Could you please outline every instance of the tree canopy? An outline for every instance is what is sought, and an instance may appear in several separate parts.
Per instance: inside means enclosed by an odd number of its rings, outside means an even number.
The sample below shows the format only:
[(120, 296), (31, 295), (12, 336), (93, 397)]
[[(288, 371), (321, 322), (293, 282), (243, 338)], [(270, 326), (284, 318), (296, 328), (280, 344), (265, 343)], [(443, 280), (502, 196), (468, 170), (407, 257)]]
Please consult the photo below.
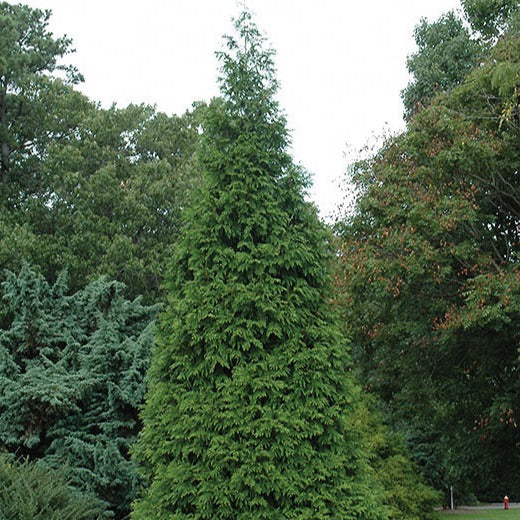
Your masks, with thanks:
[(480, 45), (471, 35), (461, 19), (454, 12), (449, 12), (431, 24), (424, 18), (415, 28), (414, 35), (418, 50), (407, 58), (407, 66), (412, 79), (408, 85), (401, 93), (405, 109), (405, 117), (409, 119), (419, 110), (430, 103), (436, 94), (450, 89), (461, 83), (466, 75), (476, 64), (480, 51)]
[(393, 428), (404, 432), (431, 482), (440, 488), (453, 484), (459, 493), (497, 501), (505, 492), (518, 493), (516, 474), (520, 463), (512, 447), (519, 443), (516, 416), (518, 408), (518, 255), (520, 222), (519, 173), (518, 75), (520, 59), (520, 40), (514, 30), (503, 36), (459, 86), (435, 97), (430, 105), (411, 119), (404, 133), (389, 140), (374, 157), (353, 167), (353, 180), (361, 191), (355, 213), (337, 227), (342, 240), (338, 284), (344, 303), (344, 315), (354, 337), (354, 356), (361, 368), (366, 385), (380, 397)]
[(102, 109), (73, 88), (80, 76), (73, 67), (61, 64), (61, 60), (72, 48), (68, 38), (56, 38), (47, 29), (50, 12), (2, 2), (0, 8), (2, 31), (0, 38), (0, 147), (2, 151), (0, 193), (0, 266), (16, 271), (20, 269), (24, 260), (38, 267), (52, 281), (62, 269), (67, 268), (71, 287), (78, 290), (103, 274), (124, 283), (129, 297), (143, 296), (148, 303), (157, 302), (164, 271), (164, 259), (178, 232), (180, 208), (187, 204), (187, 192), (198, 182), (192, 166), (192, 156), (198, 137), (197, 108), (183, 116), (168, 116), (149, 106), (133, 105), (123, 108)]
[(71, 40), (65, 37), (55, 38), (47, 27), (51, 11), (44, 11), (23, 5), (11, 5), (6, 2), (0, 2), (0, 23), (2, 27), (0, 38), (0, 184), (3, 188), (9, 180), (17, 187), (8, 194), (15, 199), (29, 195), (38, 188), (39, 173), (37, 155), (43, 153), (48, 143), (53, 139), (59, 139), (69, 132), (68, 124), (57, 116), (62, 106), (57, 109), (52, 105), (61, 105), (60, 98), (68, 90), (67, 86), (78, 82), (82, 78), (74, 67), (60, 63), (61, 58), (72, 51)]

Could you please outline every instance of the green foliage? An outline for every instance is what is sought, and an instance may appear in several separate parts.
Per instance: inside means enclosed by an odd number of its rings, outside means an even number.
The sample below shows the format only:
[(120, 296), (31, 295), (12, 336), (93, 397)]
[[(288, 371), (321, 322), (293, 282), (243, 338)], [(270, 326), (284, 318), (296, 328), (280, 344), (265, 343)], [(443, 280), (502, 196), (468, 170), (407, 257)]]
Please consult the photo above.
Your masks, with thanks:
[(71, 109), (64, 115), (75, 127), (74, 137), (48, 144), (41, 170), (40, 187), (37, 193), (15, 207), (4, 205), (6, 226), (0, 231), (0, 262), (12, 270), (18, 270), (24, 260), (30, 259), (33, 264), (39, 265), (47, 277), (55, 279), (59, 271), (66, 267), (74, 290), (104, 274), (125, 283), (127, 292), (132, 298), (142, 293), (148, 303), (157, 300), (167, 252), (178, 232), (179, 213), (193, 182), (191, 158), (197, 138), (192, 114), (168, 117), (147, 106), (130, 106), (125, 109), (100, 109), (83, 100), (81, 110), (77, 113), (74, 101), (78, 94), (70, 91)]
[(505, 28), (507, 23), (513, 14), (518, 11), (519, 7), (518, 0), (462, 0), (462, 4), (465, 14), (473, 29), (478, 32), (485, 38), (497, 37)]
[(102, 507), (89, 498), (80, 494), (69, 485), (64, 471), (50, 469), (43, 464), (31, 463), (27, 461), (20, 462), (11, 457), (0, 453), (0, 519), (6, 520), (94, 520), (102, 518), (104, 511)]
[(61, 274), (53, 286), (25, 265), (19, 275), (8, 272), (3, 287), (3, 298), (7, 312), (0, 333), (0, 447), (32, 459), (40, 459), (54, 467), (69, 466), (71, 481), (75, 486), (107, 503), (119, 518), (125, 517), (139, 482), (132, 462), (127, 452), (139, 429), (138, 410), (144, 398), (144, 375), (149, 363), (150, 347), (153, 341), (153, 321), (157, 308), (144, 306), (137, 300), (132, 302), (123, 298), (121, 284), (101, 279), (69, 296), (65, 274)]
[(391, 432), (383, 423), (380, 415), (375, 410), (375, 406), (373, 397), (360, 395), (358, 399), (358, 419), (363, 426), (368, 451), (372, 454), (371, 459), (371, 466), (374, 471), (374, 477), (384, 491), (381, 500), (387, 508), (389, 520), (434, 520), (438, 518), (434, 510), (441, 502), (441, 494), (425, 484), (418, 467), (411, 461), (409, 453), (401, 436)]
[[(7, 191), (11, 198), (30, 195), (37, 187), (39, 180), (39, 162), (35, 157), (37, 151), (41, 156), (51, 139), (58, 139), (69, 133), (68, 123), (56, 116), (59, 114), (60, 98), (68, 89), (67, 85), (78, 82), (81, 78), (73, 67), (60, 64), (58, 60), (71, 51), (71, 41), (67, 38), (54, 38), (47, 28), (50, 12), (33, 9), (23, 5), (12, 5), (6, 2), (0, 2), (0, 25), (2, 29), (0, 36), (0, 187), (9, 180), (18, 189)], [(60, 72), (64, 80), (57, 79)], [(0, 193), (6, 195), (4, 188)]]
[(408, 58), (407, 63), (408, 69), (413, 78), (406, 88), (401, 93), (405, 109), (405, 116), (408, 120), (421, 108), (428, 105), (437, 93), (450, 90), (462, 82), (464, 78), (476, 63), (479, 54), (480, 46), (471, 36), (464, 24), (453, 12), (449, 12), (431, 24), (425, 18), (416, 26), (414, 35), (418, 50)]
[[(0, 2), (0, 13), (3, 29), (0, 38), (0, 144), (4, 160), (0, 172), (0, 265), (18, 272), (24, 260), (40, 267), (47, 278), (54, 280), (62, 269), (67, 268), (71, 287), (76, 290), (103, 274), (122, 282), (131, 298), (142, 295), (147, 303), (157, 301), (169, 247), (178, 233), (180, 208), (186, 204), (187, 193), (196, 182), (192, 164), (192, 155), (197, 141), (198, 109), (181, 117), (167, 116), (148, 106), (102, 109), (72, 88), (78, 77), (74, 69), (56, 64), (71, 48), (67, 38), (55, 38), (46, 30), (50, 13)], [(64, 80), (56, 76), (67, 74)]]
[(276, 85), (271, 50), (264, 50), (263, 39), (246, 11), (235, 22), (239, 38), (227, 37), (227, 50), (220, 53), (222, 101), (215, 101), (205, 114), (199, 161), (204, 174), (203, 185), (185, 215), (185, 228), (175, 250), (167, 283), (168, 303), (162, 319), (149, 377), (149, 391), (143, 416), (144, 427), (135, 451), (148, 484), (134, 508), (135, 519), (264, 519), (385, 518), (377, 502), (378, 485), (369, 478), (359, 430), (350, 416), (355, 393), (346, 349), (329, 306), (331, 256), (328, 235), (319, 222), (314, 208), (304, 201), (305, 176), (287, 154), (288, 136), (284, 119), (275, 100)]
[(403, 432), (431, 482), (441, 490), (452, 484), (460, 495), (498, 501), (504, 493), (520, 493), (516, 476), (520, 465), (518, 454), (509, 448), (520, 442), (516, 419), (519, 407), (518, 364), (519, 327), (518, 257), (520, 220), (518, 85), (520, 54), (518, 32), (506, 34), (459, 87), (438, 97), (411, 120), (405, 133), (388, 141), (375, 157), (354, 167), (353, 179), (361, 191), (356, 213), (337, 227), (343, 241), (339, 264), (338, 287), (344, 303), (344, 315), (353, 337), (354, 358), (358, 361), (368, 388), (374, 391), (383, 402), (393, 429)]
[(412, 80), (401, 93), (405, 109), (405, 117), (408, 121), (419, 110), (427, 106), (437, 94), (450, 91), (461, 83), (498, 37), (508, 33), (518, 33), (520, 25), (520, 5), (517, 0), (462, 0), (464, 21), (452, 12), (448, 12), (431, 24), (425, 18), (416, 26), (414, 35), (418, 50), (408, 58), (407, 64)]

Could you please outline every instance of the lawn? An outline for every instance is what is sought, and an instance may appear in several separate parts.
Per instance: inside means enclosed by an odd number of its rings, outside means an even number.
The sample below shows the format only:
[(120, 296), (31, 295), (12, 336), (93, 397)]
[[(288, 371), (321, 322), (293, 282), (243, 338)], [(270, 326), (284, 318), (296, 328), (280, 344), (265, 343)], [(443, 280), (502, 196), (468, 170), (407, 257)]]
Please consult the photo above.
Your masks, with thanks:
[(441, 519), (446, 520), (464, 519), (469, 520), (520, 520), (520, 508), (516, 508), (508, 510), (498, 509), (493, 509), (482, 511), (483, 510), (474, 512), (468, 511), (461, 513), (442, 513), (440, 516)]

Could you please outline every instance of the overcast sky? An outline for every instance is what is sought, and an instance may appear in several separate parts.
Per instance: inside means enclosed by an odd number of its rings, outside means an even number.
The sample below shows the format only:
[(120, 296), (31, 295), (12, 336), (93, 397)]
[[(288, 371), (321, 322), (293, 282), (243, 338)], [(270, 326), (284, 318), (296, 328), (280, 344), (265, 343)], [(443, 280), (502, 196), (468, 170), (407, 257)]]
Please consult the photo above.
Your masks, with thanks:
[[(280, 101), (292, 133), (294, 158), (312, 173), (314, 182), (311, 197), (318, 205), (324, 218), (333, 212), (341, 197), (339, 185), (347, 166), (349, 155), (386, 130), (397, 131), (403, 127), (400, 91), (407, 83), (406, 58), (414, 49), (413, 28), (422, 16), (432, 20), (446, 11), (459, 8), (459, 0), (249, 0), (247, 4), (255, 14), (257, 23), (277, 52), (276, 63), (281, 84)], [(115, 101), (121, 108), (130, 103), (149, 103), (168, 113), (182, 114), (195, 100), (208, 100), (217, 93), (217, 66), (214, 53), (221, 45), (221, 35), (232, 30), (231, 18), (239, 13), (239, 4), (234, 0), (31, 0), (22, 3), (53, 10), (50, 27), (56, 35), (68, 34), (73, 40), (77, 52), (70, 59), (84, 75), (85, 83), (79, 88), (91, 98), (109, 107)]]

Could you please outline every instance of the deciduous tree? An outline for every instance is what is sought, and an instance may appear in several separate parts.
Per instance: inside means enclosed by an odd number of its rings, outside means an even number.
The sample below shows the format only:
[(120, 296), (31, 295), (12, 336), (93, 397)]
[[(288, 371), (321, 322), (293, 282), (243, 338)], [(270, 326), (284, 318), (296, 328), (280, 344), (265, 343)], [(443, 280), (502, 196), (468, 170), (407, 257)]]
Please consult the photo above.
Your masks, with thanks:
[(37, 189), (39, 172), (35, 159), (41, 155), (51, 140), (63, 136), (69, 129), (66, 121), (56, 117), (57, 111), (54, 104), (60, 104), (60, 98), (67, 89), (67, 85), (75, 84), (82, 78), (74, 67), (60, 63), (60, 59), (71, 51), (71, 40), (65, 37), (55, 38), (48, 29), (50, 11), (44, 11), (19, 4), (0, 2), (0, 25), (2, 29), (0, 36), (0, 182), (4, 185), (8, 180), (17, 185), (17, 192), (9, 194), (13, 197), (26, 196)]
[(338, 226), (343, 245), (337, 282), (343, 292), (345, 319), (353, 334), (354, 352), (368, 387), (381, 398), (393, 428), (404, 431), (430, 480), (441, 487), (453, 484), (459, 492), (485, 499), (500, 499), (501, 489), (518, 490), (516, 476), (520, 462), (512, 447), (519, 442), (517, 425), (518, 399), (519, 284), (518, 259), (520, 220), (519, 173), (518, 75), (520, 59), (520, 41), (515, 31), (505, 35), (460, 86), (436, 97), (429, 107), (417, 114), (409, 123), (406, 132), (388, 141), (373, 158), (356, 166), (353, 177), (361, 192), (354, 215)]
[(0, 266), (18, 272), (24, 260), (38, 266), (49, 280), (54, 280), (62, 269), (67, 268), (71, 287), (78, 290), (101, 275), (122, 281), (130, 298), (142, 294), (147, 302), (157, 301), (168, 249), (178, 233), (179, 214), (191, 185), (197, 182), (192, 167), (192, 156), (197, 138), (197, 109), (180, 117), (158, 113), (153, 107), (134, 105), (121, 109), (116, 107), (103, 109), (72, 88), (79, 77), (75, 69), (60, 62), (72, 47), (68, 38), (56, 38), (47, 30), (50, 12), (2, 2), (0, 8), (2, 32), (0, 36), (0, 147), (3, 151), (0, 170)]
[(480, 45), (472, 36), (460, 18), (453, 12), (449, 12), (430, 24), (426, 19), (422, 19), (415, 29), (414, 35), (418, 50), (407, 59), (407, 66), (412, 79), (408, 85), (401, 93), (405, 109), (405, 116), (407, 120), (422, 108), (428, 105), (436, 94), (450, 90), (462, 82), (464, 78), (476, 63), (479, 55)]

